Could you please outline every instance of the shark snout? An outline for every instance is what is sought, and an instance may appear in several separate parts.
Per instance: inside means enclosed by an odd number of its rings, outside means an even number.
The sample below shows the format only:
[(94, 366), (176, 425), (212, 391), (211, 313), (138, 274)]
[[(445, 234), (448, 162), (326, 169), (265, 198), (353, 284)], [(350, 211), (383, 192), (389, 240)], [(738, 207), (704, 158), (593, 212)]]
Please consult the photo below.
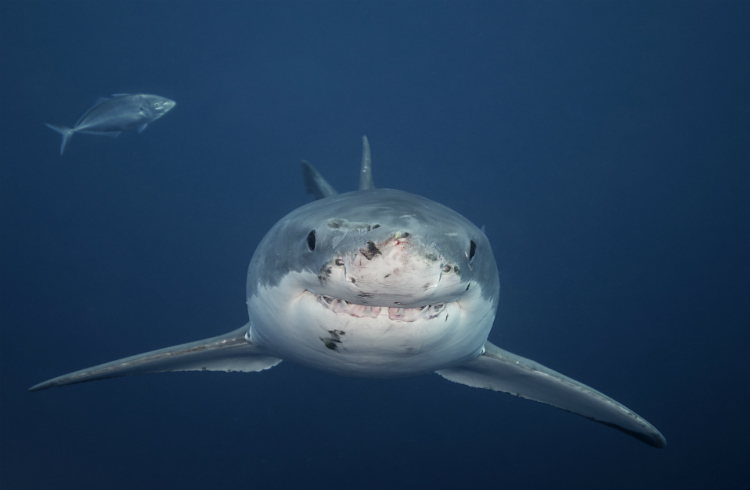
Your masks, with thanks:
[(454, 266), (446, 263), (440, 254), (431, 248), (422, 246), (417, 238), (405, 233), (397, 233), (384, 240), (373, 240), (367, 241), (355, 251), (336, 259), (335, 264), (343, 269), (347, 288), (355, 298), (389, 298), (381, 305), (400, 304), (422, 305), (429, 303), (428, 299), (434, 295), (443, 276), (454, 271)]

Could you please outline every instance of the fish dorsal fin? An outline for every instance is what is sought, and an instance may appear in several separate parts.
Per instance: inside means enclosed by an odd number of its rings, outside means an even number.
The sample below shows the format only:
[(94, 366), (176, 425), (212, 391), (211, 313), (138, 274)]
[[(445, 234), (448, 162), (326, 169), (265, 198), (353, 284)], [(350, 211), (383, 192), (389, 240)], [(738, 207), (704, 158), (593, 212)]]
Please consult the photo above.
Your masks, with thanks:
[(309, 162), (302, 160), (301, 162), (306, 192), (314, 195), (316, 199), (320, 199), (338, 194), (335, 190), (322, 176)]
[(111, 98), (105, 97), (98, 97), (94, 105), (82, 115), (76, 123), (74, 127), (74, 128), (78, 126), (86, 117), (90, 112), (100, 105), (110, 100), (111, 100)]
[(366, 136), (362, 136), (363, 148), (360, 177), (359, 190), (363, 190), (374, 189), (374, 185), (372, 176), (371, 161), (370, 149), (368, 140)]

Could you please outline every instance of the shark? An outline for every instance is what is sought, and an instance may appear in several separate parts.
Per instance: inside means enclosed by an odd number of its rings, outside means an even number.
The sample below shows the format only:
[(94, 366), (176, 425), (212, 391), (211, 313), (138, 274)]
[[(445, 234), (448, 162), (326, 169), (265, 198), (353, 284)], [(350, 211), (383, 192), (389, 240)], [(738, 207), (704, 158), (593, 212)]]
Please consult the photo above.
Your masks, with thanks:
[(665, 447), (666, 439), (653, 425), (620, 403), (590, 387), (531, 360), (504, 350), (487, 340), (497, 313), (500, 287), (498, 269), (487, 235), (458, 212), (424, 197), (402, 191), (374, 188), (369, 141), (364, 137), (358, 191), (339, 194), (308, 161), (302, 162), (305, 187), (316, 199), (281, 218), (261, 240), (248, 266), (246, 285), (248, 324), (222, 335), (139, 354), (53, 378), (31, 387), (31, 391), (126, 375), (179, 371), (257, 372), (269, 369), (285, 360), (338, 375), (378, 378), (394, 378), (434, 373), (459, 384), (498, 391), (551, 405), (619, 430), (655, 448)]

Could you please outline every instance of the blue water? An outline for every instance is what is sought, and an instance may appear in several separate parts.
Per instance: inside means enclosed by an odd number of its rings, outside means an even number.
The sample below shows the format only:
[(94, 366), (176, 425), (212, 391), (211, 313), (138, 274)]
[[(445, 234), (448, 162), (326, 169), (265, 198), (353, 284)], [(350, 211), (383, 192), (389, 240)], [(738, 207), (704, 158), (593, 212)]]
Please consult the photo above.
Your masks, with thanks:
[[(0, 485), (3, 489), (426, 488), (590, 489), (747, 488), (750, 483), (750, 381), (747, 348), (750, 338), (750, 6), (747, 2), (44, 2), (0, 2), (0, 329)], [(486, 229), (497, 259), (502, 286), (499, 312), (490, 341), (598, 388), (641, 414), (665, 434), (669, 446), (658, 451), (609, 428), (534, 402), (450, 383), (435, 375), (395, 380), (347, 379), (288, 364), (256, 374), (181, 373), (138, 376), (31, 393), (26, 388), (56, 375), (144, 351), (224, 333), (245, 323), (244, 288), (246, 265), (263, 234), (286, 213), (307, 202), (298, 161), (312, 161), (339, 191), (356, 189), (362, 134), (370, 138), (376, 185), (421, 194), (456, 210)], [(59, 137), (43, 123), (72, 125), (101, 95), (150, 92), (177, 100), (177, 107), (141, 134), (123, 133), (117, 140), (77, 134), (60, 158)]]

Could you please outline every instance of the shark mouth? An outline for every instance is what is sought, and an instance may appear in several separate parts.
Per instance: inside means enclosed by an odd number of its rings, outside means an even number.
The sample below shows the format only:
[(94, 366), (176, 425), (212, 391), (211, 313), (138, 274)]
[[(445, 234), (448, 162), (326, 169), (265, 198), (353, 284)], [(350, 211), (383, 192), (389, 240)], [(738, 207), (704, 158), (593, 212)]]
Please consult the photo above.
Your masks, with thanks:
[(446, 310), (446, 303), (441, 303), (413, 308), (397, 307), (382, 307), (356, 304), (339, 299), (324, 295), (315, 295), (319, 304), (335, 313), (342, 313), (359, 318), (376, 318), (382, 314), (387, 315), (389, 320), (407, 322), (413, 322), (419, 320), (429, 320), (435, 318)]

